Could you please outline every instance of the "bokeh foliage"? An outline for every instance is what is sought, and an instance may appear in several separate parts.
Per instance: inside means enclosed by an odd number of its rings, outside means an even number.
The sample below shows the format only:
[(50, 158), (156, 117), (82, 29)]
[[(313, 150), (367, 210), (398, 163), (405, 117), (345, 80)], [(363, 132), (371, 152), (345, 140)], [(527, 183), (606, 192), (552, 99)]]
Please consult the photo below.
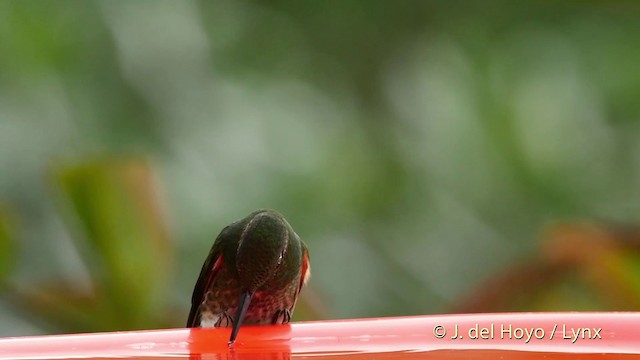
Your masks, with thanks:
[(137, 329), (167, 326), (172, 323), (171, 312), (165, 299), (166, 288), (172, 269), (172, 250), (152, 173), (148, 165), (143, 160), (98, 161), (79, 165), (56, 167), (50, 180), (57, 195), (60, 211), (65, 214), (66, 222), (89, 275), (88, 284), (80, 284), (60, 278), (30, 285), (11, 281), (6, 290), (7, 298), (16, 310), (24, 312), (39, 322), (55, 331), (103, 331), (117, 329)]
[(151, 319), (163, 319), (155, 314), (163, 309), (163, 288), (170, 277), (171, 262), (169, 256), (170, 246), (164, 219), (161, 215), (154, 183), (148, 166), (133, 162), (120, 164), (100, 163), (63, 170), (57, 177), (62, 196), (77, 222), (78, 236), (84, 238), (80, 245), (86, 248), (87, 266), (94, 275), (95, 290), (107, 303), (107, 318), (114, 320), (114, 324), (131, 328), (147, 326)]
[[(635, 309), (638, 305), (637, 247), (622, 245), (638, 239), (620, 235), (614, 223), (638, 224), (640, 214), (640, 46), (640, 3), (625, 1), (374, 1), (266, 2), (237, 0), (189, 1), (0, 1), (0, 279), (3, 285), (0, 307), (0, 336), (57, 331), (86, 331), (184, 325), (191, 289), (213, 239), (223, 226), (257, 208), (270, 207), (282, 211), (311, 249), (313, 276), (296, 319), (400, 315), (473, 310)], [(480, 296), (487, 286), (493, 288), (501, 306), (492, 308), (466, 300)], [(546, 232), (555, 223), (566, 224), (580, 241), (576, 243)], [(573, 253), (565, 243), (585, 250), (579, 259), (559, 256)]]
[(3, 289), (6, 280), (9, 276), (15, 263), (15, 240), (13, 231), (14, 225), (12, 225), (8, 212), (4, 209), (0, 209), (0, 290)]

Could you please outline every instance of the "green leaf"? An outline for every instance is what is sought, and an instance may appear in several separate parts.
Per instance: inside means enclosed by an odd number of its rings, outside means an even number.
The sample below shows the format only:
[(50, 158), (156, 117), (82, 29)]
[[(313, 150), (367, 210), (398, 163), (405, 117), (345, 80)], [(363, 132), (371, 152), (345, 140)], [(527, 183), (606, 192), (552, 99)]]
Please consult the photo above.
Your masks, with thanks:
[(111, 320), (117, 319), (121, 328), (139, 328), (148, 324), (154, 313), (163, 306), (163, 288), (168, 273), (171, 250), (165, 224), (159, 204), (154, 177), (148, 163), (139, 160), (127, 161), (99, 161), (56, 171), (62, 200), (68, 209), (69, 218), (78, 230), (78, 236), (84, 257), (96, 283), (97, 290), (108, 302)]
[(12, 224), (11, 223), (8, 212), (0, 208), (0, 288), (8, 277), (12, 270), (15, 263), (15, 253)]

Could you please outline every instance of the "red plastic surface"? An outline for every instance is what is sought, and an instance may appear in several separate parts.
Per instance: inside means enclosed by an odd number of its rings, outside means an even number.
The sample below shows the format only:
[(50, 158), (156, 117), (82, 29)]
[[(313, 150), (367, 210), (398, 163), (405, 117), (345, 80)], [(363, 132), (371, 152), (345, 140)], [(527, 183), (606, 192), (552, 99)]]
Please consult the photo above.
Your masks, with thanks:
[[(564, 359), (613, 357), (620, 358), (624, 354), (640, 355), (640, 313), (519, 313), (515, 314), (483, 314), (427, 316), (310, 322), (279, 326), (243, 327), (235, 344), (231, 348), (227, 345), (230, 329), (181, 329), (8, 338), (0, 339), (0, 359), (133, 358), (173, 358), (177, 357), (211, 359), (283, 359), (312, 357), (316, 359), (332, 358), (385, 359), (395, 358), (412, 359), (436, 358), (463, 359), (471, 357), (534, 359), (560, 358)], [(456, 328), (459, 337), (454, 339)]]

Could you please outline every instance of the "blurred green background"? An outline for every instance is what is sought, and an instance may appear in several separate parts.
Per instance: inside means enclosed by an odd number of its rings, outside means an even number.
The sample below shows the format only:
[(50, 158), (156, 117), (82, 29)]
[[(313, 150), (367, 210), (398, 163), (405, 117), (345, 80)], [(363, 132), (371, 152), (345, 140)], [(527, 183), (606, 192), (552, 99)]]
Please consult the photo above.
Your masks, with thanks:
[(224, 226), (258, 208), (271, 207), (282, 212), (311, 249), (312, 279), (293, 319), (302, 320), (480, 311), (535, 310), (640, 310), (640, 237), (635, 226), (640, 215), (640, 1), (561, 1), (263, 1), (225, 0), (199, 1), (6, 1), (0, 1), (0, 336), (184, 326), (193, 286), (214, 238)]

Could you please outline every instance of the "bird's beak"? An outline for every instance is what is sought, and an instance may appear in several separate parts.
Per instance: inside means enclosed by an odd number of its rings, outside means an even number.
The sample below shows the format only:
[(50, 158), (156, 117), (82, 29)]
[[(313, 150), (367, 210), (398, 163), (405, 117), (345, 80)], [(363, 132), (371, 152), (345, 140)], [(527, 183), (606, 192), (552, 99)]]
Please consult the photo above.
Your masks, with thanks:
[(252, 295), (250, 292), (246, 291), (241, 294), (238, 308), (235, 317), (232, 330), (231, 336), (228, 344), (231, 345), (234, 343), (236, 338), (243, 319), (251, 301)]

